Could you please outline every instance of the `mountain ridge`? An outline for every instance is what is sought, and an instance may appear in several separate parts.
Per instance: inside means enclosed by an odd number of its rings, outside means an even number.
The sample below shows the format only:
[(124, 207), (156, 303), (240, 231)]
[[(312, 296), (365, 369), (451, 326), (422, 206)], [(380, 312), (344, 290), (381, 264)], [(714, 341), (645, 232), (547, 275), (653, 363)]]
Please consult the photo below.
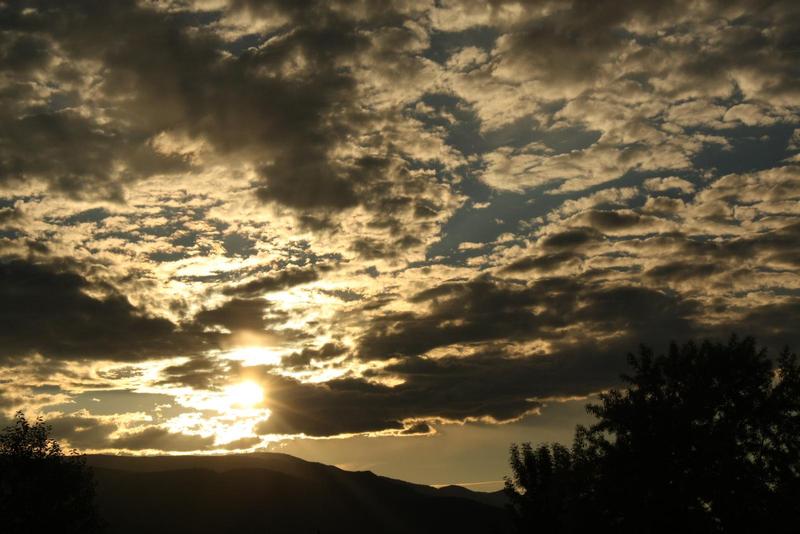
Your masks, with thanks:
[(111, 533), (162, 532), (222, 533), (227, 532), (392, 532), (511, 532), (511, 527), (500, 493), (480, 493), (461, 487), (436, 488), (381, 476), (369, 471), (352, 471), (279, 453), (257, 453), (241, 455), (199, 456), (129, 456), (87, 455), (87, 464), (94, 469), (97, 482), (98, 505)]

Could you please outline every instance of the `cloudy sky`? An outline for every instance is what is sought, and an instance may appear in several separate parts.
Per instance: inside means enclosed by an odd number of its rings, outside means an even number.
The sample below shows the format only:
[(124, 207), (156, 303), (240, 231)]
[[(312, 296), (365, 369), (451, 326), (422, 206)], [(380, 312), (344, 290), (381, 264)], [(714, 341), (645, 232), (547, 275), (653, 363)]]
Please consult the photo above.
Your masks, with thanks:
[(752, 334), (768, 347), (800, 344), (800, 6), (795, 0), (437, 1), (153, 0), (0, 1), (0, 409), (5, 419), (19, 409), (46, 416), (63, 442), (82, 450), (140, 454), (271, 450), (427, 483), (488, 483), (501, 479), (510, 441), (568, 440), (590, 396), (616, 384), (627, 354), (642, 342), (661, 348), (672, 339)]

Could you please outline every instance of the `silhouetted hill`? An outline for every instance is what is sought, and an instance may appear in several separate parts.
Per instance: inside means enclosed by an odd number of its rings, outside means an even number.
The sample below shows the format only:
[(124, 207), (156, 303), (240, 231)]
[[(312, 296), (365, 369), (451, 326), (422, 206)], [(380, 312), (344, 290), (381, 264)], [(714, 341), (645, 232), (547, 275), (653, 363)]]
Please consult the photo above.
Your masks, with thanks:
[(469, 499), (474, 500), (492, 506), (503, 508), (507, 504), (508, 499), (504, 491), (500, 490), (493, 492), (475, 492), (461, 486), (455, 485), (448, 485), (437, 489), (433, 488), (438, 496), (445, 496)]
[(282, 454), (263, 454), (220, 456), (145, 457), (89, 456), (87, 461), (94, 469), (98, 484), (97, 495), (100, 511), (107, 522), (109, 533), (268, 533), (385, 532), (389, 533), (424, 532), (509, 532), (512, 528), (496, 494), (481, 494), (459, 487), (434, 488), (378, 476), (370, 472), (352, 472)]

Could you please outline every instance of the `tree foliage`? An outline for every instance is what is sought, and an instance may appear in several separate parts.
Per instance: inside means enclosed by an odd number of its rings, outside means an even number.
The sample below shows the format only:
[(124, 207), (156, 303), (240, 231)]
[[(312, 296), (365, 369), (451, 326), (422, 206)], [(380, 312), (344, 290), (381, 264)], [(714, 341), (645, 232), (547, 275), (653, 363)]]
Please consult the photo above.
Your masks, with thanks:
[(50, 428), (40, 417), (30, 423), (21, 411), (15, 415), (14, 423), (0, 432), (0, 531), (8, 534), (51, 532), (76, 533), (89, 533), (98, 531), (100, 524), (94, 505), (95, 488), (91, 470), (86, 466), (84, 458), (74, 453), (65, 455), (57, 441), (49, 438)]
[(800, 372), (797, 356), (785, 349), (773, 363), (751, 338), (740, 340), (733, 336), (727, 344), (707, 342), (671, 345), (667, 354), (655, 356), (650, 348), (642, 347), (638, 356), (629, 355), (631, 374), (622, 376), (626, 387), (601, 394), (600, 403), (586, 407), (598, 420), (588, 428), (578, 426), (571, 450), (559, 445), (511, 445), (511, 476), (505, 482), (517, 519), (525, 530), (558, 533), (601, 529), (624, 533), (711, 532), (796, 532), (800, 519)]

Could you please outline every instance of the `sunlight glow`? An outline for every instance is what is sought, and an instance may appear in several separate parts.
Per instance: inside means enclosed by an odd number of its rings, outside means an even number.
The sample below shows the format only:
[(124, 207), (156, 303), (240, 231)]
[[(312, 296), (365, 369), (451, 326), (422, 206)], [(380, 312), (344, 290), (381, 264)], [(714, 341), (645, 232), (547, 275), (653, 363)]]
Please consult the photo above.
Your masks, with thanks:
[(227, 359), (240, 361), (244, 366), (263, 365), (276, 365), (280, 363), (281, 359), (281, 353), (263, 347), (255, 346), (247, 346), (234, 349), (224, 355)]
[(254, 406), (262, 401), (264, 397), (264, 392), (261, 386), (253, 382), (246, 381), (226, 387), (223, 391), (223, 398), (225, 403), (232, 407), (248, 408)]

